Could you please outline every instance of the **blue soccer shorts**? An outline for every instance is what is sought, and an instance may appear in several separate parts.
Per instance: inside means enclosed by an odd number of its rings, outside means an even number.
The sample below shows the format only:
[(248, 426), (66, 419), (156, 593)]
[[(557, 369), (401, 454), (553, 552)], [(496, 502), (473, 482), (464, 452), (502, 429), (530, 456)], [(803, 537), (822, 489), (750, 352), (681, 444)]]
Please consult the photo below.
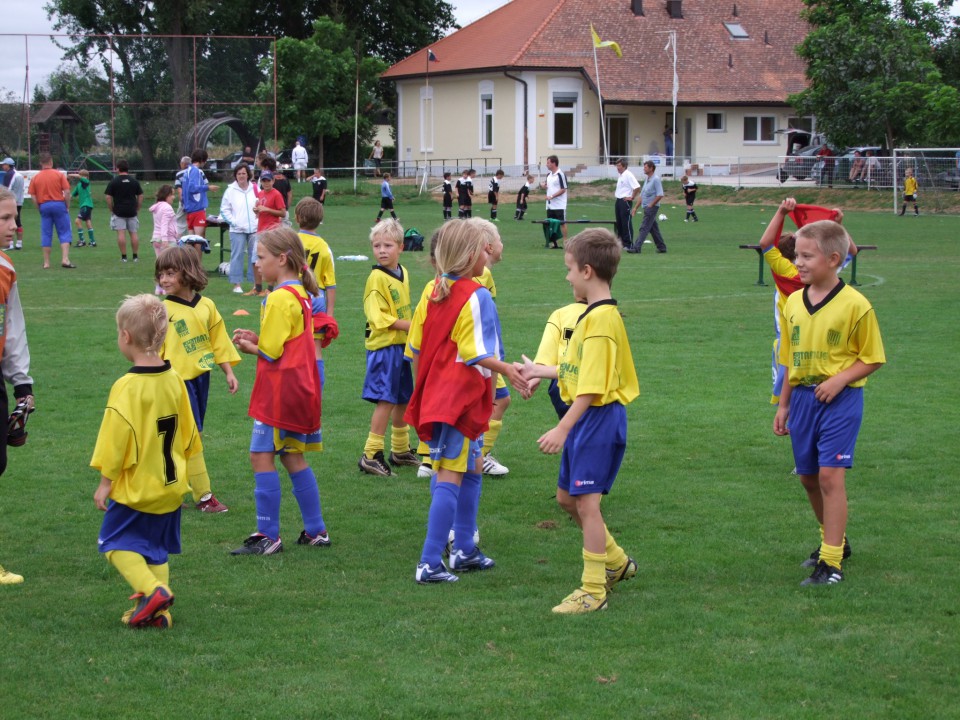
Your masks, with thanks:
[(814, 387), (798, 386), (791, 390), (788, 424), (797, 473), (801, 475), (816, 475), (821, 467), (836, 467), (849, 468), (853, 466), (854, 450), (863, 415), (863, 388), (846, 387), (828, 404), (816, 400)]
[(557, 487), (572, 496), (595, 493), (607, 494), (613, 486), (625, 453), (627, 424), (625, 406), (619, 403), (612, 403), (607, 405), (592, 406), (582, 415), (568, 435), (562, 453)]
[(413, 391), (413, 380), (411, 364), (403, 359), (404, 345), (391, 345), (384, 348), (367, 351), (367, 367), (362, 394), (363, 399), (375, 403), (383, 401), (396, 405), (408, 404)]

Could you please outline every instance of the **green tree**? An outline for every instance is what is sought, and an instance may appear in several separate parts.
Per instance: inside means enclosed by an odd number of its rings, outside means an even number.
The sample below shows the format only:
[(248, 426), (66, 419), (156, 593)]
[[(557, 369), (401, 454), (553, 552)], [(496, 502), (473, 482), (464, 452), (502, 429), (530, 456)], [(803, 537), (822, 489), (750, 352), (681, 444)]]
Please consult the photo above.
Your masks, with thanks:
[[(318, 164), (333, 162), (337, 164), (352, 163), (356, 92), (356, 84), (359, 78), (359, 105), (361, 112), (358, 122), (360, 137), (367, 139), (373, 134), (370, 118), (362, 111), (377, 103), (377, 79), (386, 68), (385, 62), (375, 58), (358, 56), (356, 40), (344, 25), (323, 16), (313, 22), (313, 36), (304, 40), (283, 37), (277, 44), (279, 117), (283, 140), (289, 144), (301, 133), (311, 138), (319, 157)], [(269, 91), (269, 85), (263, 84), (260, 92)]]
[(919, 144), (929, 138), (917, 135), (917, 129), (929, 124), (929, 97), (941, 97), (943, 80), (933, 61), (932, 39), (941, 34), (945, 23), (944, 5), (907, 0), (892, 4), (884, 0), (806, 0), (805, 16), (814, 28), (796, 50), (807, 62), (808, 89), (787, 98), (799, 113), (815, 115), (820, 129), (837, 145), (884, 142), (889, 148), (901, 144)]

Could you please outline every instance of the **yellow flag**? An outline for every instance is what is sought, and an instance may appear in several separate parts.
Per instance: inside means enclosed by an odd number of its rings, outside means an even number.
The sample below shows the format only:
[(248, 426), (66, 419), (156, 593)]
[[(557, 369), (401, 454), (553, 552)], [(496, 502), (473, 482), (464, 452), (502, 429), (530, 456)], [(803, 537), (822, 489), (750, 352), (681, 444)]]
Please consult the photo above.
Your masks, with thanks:
[(615, 52), (617, 56), (622, 58), (622, 52), (618, 44), (613, 41), (602, 41), (592, 25), (591, 23), (590, 28), (593, 40), (594, 48), (600, 48), (609, 47)]

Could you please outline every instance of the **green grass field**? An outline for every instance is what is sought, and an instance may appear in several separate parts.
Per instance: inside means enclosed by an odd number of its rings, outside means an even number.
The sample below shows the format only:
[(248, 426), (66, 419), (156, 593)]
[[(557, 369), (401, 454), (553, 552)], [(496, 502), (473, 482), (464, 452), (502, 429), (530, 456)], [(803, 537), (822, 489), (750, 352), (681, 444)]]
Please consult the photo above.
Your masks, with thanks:
[[(218, 517), (183, 511), (184, 553), (171, 562), (175, 625), (170, 631), (130, 631), (119, 623), (130, 588), (97, 552), (96, 473), (87, 468), (109, 387), (128, 367), (115, 345), (114, 311), (125, 294), (152, 291), (152, 249), (143, 241), (140, 263), (121, 265), (100, 192), (94, 192), (98, 247), (72, 250), (77, 270), (41, 270), (37, 212), (26, 206), (27, 249), (14, 254), (25, 308), (38, 406), (25, 448), (11, 448), (8, 471), (0, 482), (0, 563), (27, 578), (22, 586), (0, 587), (0, 718), (111, 718), (145, 714), (165, 718), (431, 718), (464, 717), (552, 718), (960, 718), (960, 630), (958, 626), (957, 375), (960, 340), (949, 314), (960, 304), (957, 217), (850, 212), (845, 223), (858, 243), (880, 246), (863, 257), (857, 274), (879, 317), (889, 363), (869, 380), (855, 467), (849, 474), (851, 557), (843, 585), (801, 590), (801, 562), (817, 543), (817, 528), (796, 478), (788, 441), (773, 435), (769, 388), (772, 286), (757, 287), (757, 255), (736, 245), (758, 241), (773, 206), (721, 204), (699, 206), (700, 224), (683, 224), (680, 203), (665, 204), (668, 255), (624, 256), (614, 286), (631, 338), (642, 394), (629, 408), (629, 444), (619, 480), (603, 506), (611, 531), (640, 564), (640, 574), (611, 595), (608, 612), (582, 617), (555, 617), (549, 610), (579, 582), (581, 535), (553, 501), (558, 457), (541, 456), (534, 441), (556, 419), (543, 391), (526, 403), (515, 396), (494, 454), (511, 469), (507, 478), (486, 479), (480, 517), (483, 548), (498, 567), (446, 587), (421, 587), (412, 580), (427, 522), (428, 485), (407, 468), (393, 480), (364, 476), (356, 469), (372, 407), (358, 399), (364, 370), (362, 288), (371, 263), (338, 262), (337, 314), (342, 336), (328, 349), (323, 452), (312, 458), (333, 543), (327, 550), (296, 546), (300, 518), (284, 474), (284, 554), (265, 558), (235, 558), (227, 554), (255, 529), (247, 410), (255, 363), (247, 356), (237, 369), (242, 391), (231, 398), (220, 376), (213, 379), (204, 442), (214, 490), (231, 511)], [(513, 202), (503, 205), (504, 261), (494, 269), (509, 356), (535, 352), (548, 313), (571, 300), (560, 253), (544, 250), (540, 226), (513, 222)], [(363, 254), (377, 199), (334, 198), (321, 231), (337, 255)], [(226, 279), (214, 276), (208, 289), (231, 329), (257, 322), (256, 299), (234, 296)], [(441, 217), (440, 205), (400, 198), (399, 218), (429, 236)], [(569, 215), (612, 220), (612, 201), (574, 202)], [(415, 298), (429, 275), (423, 253), (405, 257)], [(543, 216), (538, 197), (529, 217)], [(146, 239), (152, 223), (141, 214)]]

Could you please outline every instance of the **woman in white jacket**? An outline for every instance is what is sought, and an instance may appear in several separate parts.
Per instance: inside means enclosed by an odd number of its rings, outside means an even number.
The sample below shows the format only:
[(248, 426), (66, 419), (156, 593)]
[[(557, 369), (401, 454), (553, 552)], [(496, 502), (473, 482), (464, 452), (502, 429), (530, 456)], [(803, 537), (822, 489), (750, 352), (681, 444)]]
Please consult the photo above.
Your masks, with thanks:
[(229, 268), (229, 280), (234, 284), (233, 293), (244, 293), (241, 284), (244, 272), (244, 257), (248, 257), (247, 279), (253, 283), (256, 246), (257, 215), (252, 211), (256, 203), (255, 189), (251, 179), (251, 172), (245, 164), (238, 164), (234, 171), (235, 182), (231, 183), (224, 192), (220, 209), (220, 218), (229, 223), (230, 247), (231, 256)]

